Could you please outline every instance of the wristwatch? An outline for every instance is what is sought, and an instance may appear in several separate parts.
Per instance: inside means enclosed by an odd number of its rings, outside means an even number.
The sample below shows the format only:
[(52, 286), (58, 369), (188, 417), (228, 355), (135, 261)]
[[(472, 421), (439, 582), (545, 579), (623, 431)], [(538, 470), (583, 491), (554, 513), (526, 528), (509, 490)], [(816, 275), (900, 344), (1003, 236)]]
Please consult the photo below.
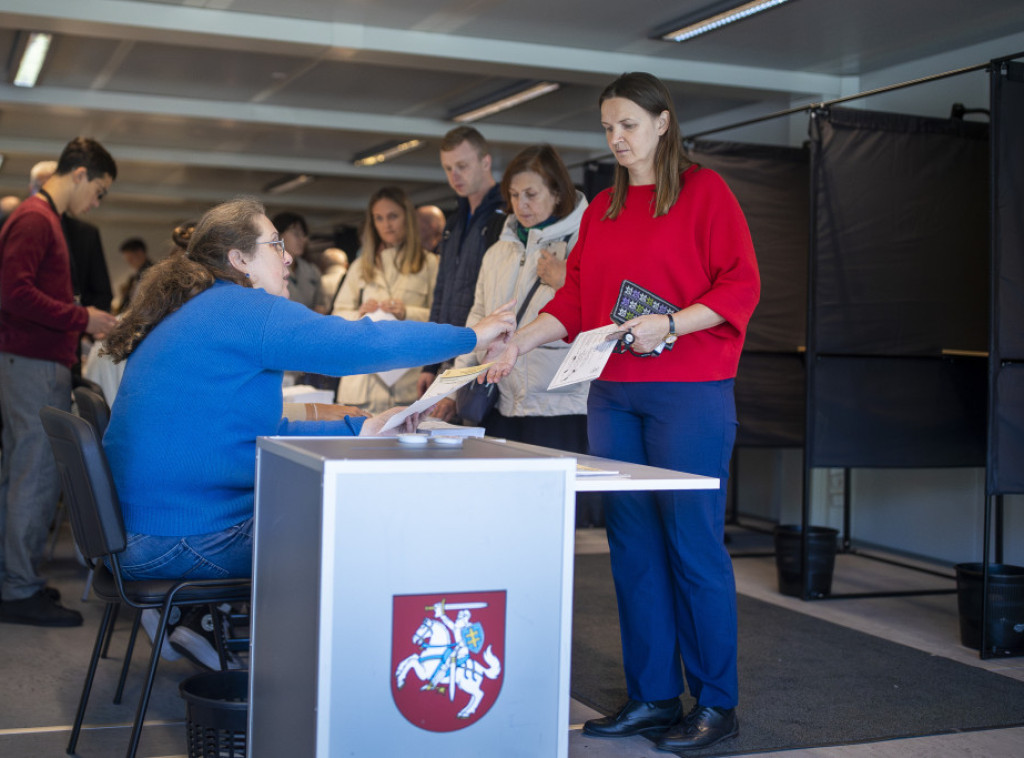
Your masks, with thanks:
[(665, 343), (670, 349), (678, 337), (676, 331), (673, 314), (667, 314), (669, 321), (669, 333), (663, 338)]

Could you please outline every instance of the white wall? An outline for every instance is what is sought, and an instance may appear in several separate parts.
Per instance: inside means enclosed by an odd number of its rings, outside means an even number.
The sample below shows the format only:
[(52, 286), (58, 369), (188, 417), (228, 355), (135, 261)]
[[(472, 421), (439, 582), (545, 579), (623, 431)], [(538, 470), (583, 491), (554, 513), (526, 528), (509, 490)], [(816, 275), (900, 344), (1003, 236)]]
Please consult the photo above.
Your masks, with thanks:
[[(980, 469), (857, 469), (852, 472), (850, 484), (853, 541), (879, 546), (949, 564), (981, 560), (984, 504), (984, 471)], [(738, 506), (741, 513), (786, 523), (799, 523), (803, 484), (801, 451), (748, 449), (738, 451)], [(843, 106), (947, 118), (953, 104), (960, 102), (968, 108), (989, 108), (989, 77), (986, 71), (977, 71), (847, 103)], [(861, 92), (971, 66), (1024, 51), (1024, 35), (1017, 35), (880, 71), (861, 78)], [(829, 470), (815, 471), (812, 488), (812, 523), (842, 528), (841, 498), (836, 496), (835, 479)], [(1005, 497), (1005, 562), (1024, 565), (1024, 496)], [(779, 126), (749, 127), (713, 137), (779, 144)], [(796, 119), (807, 120), (805, 115), (789, 118), (790, 144), (799, 144), (802, 133)]]

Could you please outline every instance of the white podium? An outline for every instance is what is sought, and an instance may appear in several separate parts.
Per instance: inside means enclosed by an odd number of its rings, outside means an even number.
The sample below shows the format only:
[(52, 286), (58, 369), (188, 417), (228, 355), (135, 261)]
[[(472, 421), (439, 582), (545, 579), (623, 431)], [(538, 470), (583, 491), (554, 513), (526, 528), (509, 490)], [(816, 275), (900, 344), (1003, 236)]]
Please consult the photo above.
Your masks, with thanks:
[[(449, 756), (567, 756), (575, 490), (717, 488), (718, 480), (491, 439), (469, 438), (458, 447), (405, 445), (392, 438), (261, 438), (258, 443), (248, 753), (253, 758), (366, 756), (434, 754)], [(615, 475), (577, 477), (577, 462), (619, 472)]]

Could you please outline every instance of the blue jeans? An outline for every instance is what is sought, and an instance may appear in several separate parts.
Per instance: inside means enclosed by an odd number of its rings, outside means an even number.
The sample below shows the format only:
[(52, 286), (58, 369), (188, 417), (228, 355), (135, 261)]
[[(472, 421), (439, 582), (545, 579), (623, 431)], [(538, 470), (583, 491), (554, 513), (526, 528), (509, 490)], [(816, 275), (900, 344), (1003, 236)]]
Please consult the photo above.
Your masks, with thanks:
[(677, 697), (683, 690), (682, 660), (689, 692), (700, 705), (732, 708), (738, 701), (736, 600), (732, 563), (724, 544), (725, 486), (736, 427), (733, 380), (710, 382), (592, 382), (588, 404), (588, 429), (592, 455), (720, 478), (721, 488), (711, 491), (627, 492), (606, 494), (606, 523), (618, 606), (628, 697), (642, 702)]
[(187, 536), (160, 536), (128, 532), (126, 549), (120, 556), (123, 578), (131, 580), (158, 579), (215, 579), (252, 577), (253, 518), (249, 519), (219, 532)]

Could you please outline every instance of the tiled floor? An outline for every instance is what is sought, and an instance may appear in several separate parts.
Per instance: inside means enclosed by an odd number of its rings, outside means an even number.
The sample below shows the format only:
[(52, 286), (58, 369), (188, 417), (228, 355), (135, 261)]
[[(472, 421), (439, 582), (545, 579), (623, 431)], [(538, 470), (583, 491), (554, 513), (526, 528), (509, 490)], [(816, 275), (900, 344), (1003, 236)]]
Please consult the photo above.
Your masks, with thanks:
[[(41, 758), (63, 756), (83, 671), (101, 610), (96, 602), (79, 603), (85, 572), (73, 559), (69, 540), (62, 540), (48, 573), (63, 592), (67, 603), (86, 614), (86, 626), (69, 630), (41, 630), (0, 624), (0, 758)], [(1024, 657), (983, 661), (975, 653), (959, 645), (955, 595), (942, 595), (805, 602), (778, 594), (772, 557), (747, 557), (734, 560), (738, 592), (871, 634), (1024, 681)], [(893, 741), (758, 754), (791, 758), (933, 758), (969, 756), (1004, 758), (1024, 756), (1024, 727), (954, 734)], [(176, 684), (196, 670), (186, 660), (162, 664), (139, 758), (180, 758), (183, 747), (183, 711)], [(101, 662), (95, 693), (80, 746), (81, 758), (116, 756), (123, 753), (133, 712), (131, 705), (113, 706), (109, 701), (117, 671), (117, 662)], [(949, 581), (858, 557), (839, 556), (833, 589), (838, 592), (949, 587)], [(580, 725), (596, 713), (573, 701), (570, 716), (569, 755), (573, 758), (612, 758), (662, 756), (647, 739), (601, 740), (582, 736)], [(577, 552), (608, 551), (603, 531), (590, 529), (577, 532)], [(764, 538), (745, 531), (731, 530), (733, 550), (764, 547)], [(137, 695), (130, 678), (124, 702), (133, 704)], [(137, 657), (148, 655), (148, 644), (142, 642)], [(124, 645), (124, 634), (115, 639), (114, 649)]]

